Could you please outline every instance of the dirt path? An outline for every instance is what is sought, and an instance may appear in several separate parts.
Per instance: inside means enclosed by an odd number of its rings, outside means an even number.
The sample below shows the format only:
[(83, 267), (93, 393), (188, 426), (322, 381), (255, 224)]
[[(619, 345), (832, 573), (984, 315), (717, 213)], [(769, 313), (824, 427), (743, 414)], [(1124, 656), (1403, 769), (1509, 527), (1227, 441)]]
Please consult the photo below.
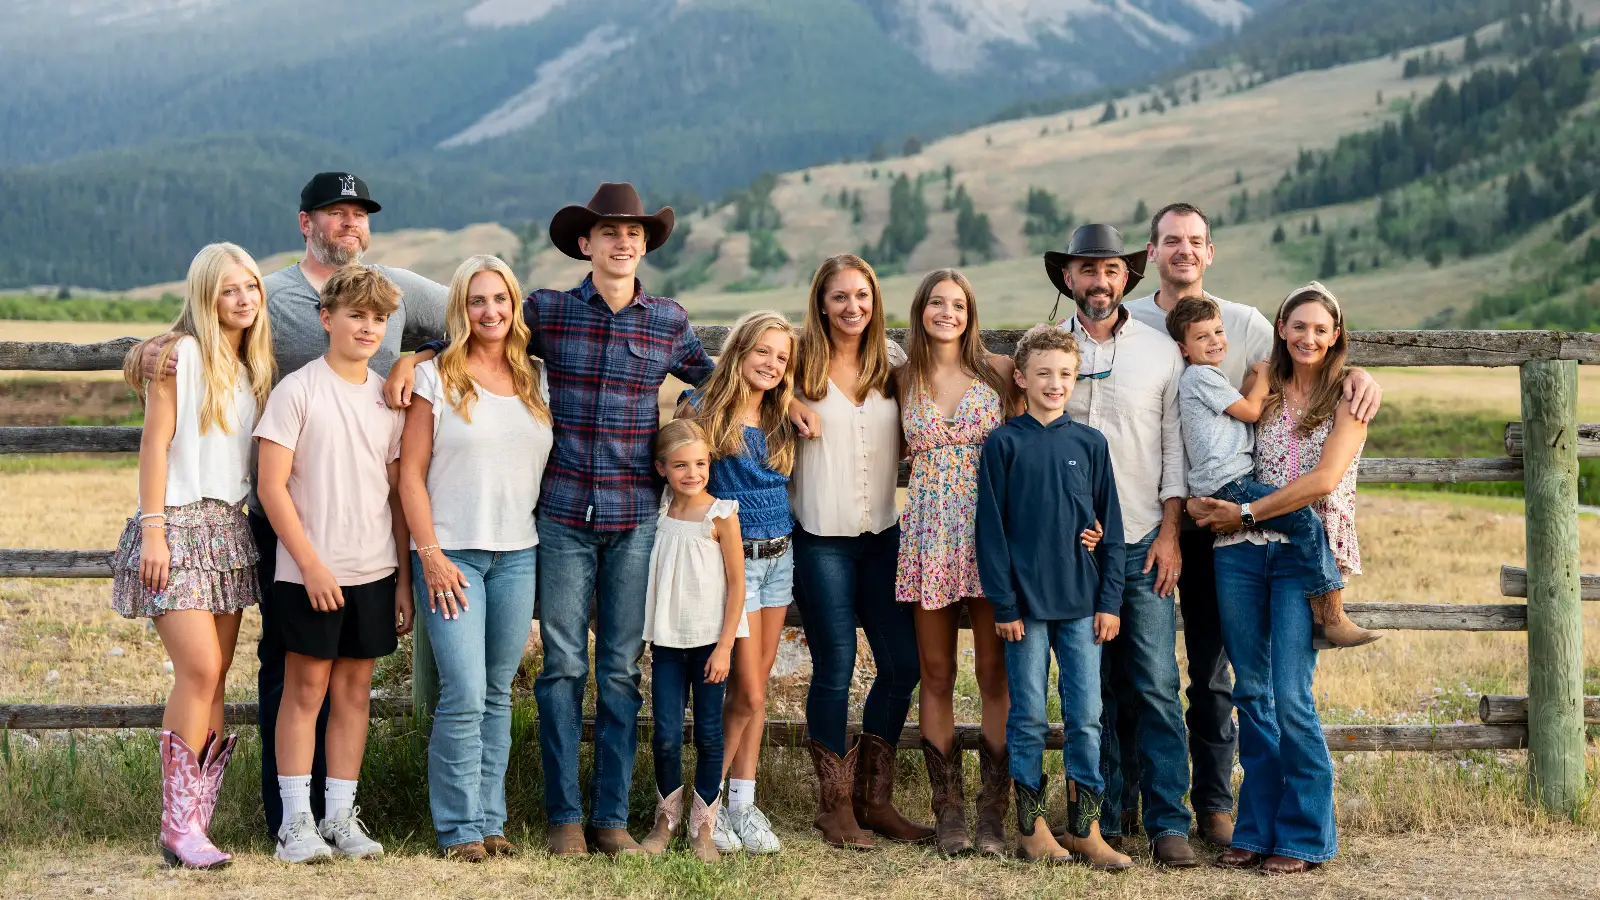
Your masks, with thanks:
[(141, 848), (105, 847), (20, 853), (14, 846), (0, 851), (0, 893), (9, 897), (94, 896), (168, 898), (180, 892), (199, 891), (212, 898), (336, 897), (340, 900), (526, 896), (603, 898), (710, 897), (837, 898), (984, 898), (1026, 897), (1201, 898), (1298, 897), (1400, 898), (1600, 897), (1600, 837), (1579, 834), (1506, 840), (1501, 833), (1470, 831), (1448, 835), (1352, 835), (1345, 838), (1340, 859), (1307, 876), (1278, 880), (1208, 868), (1179, 873), (1156, 870), (1145, 859), (1134, 872), (1120, 876), (1093, 874), (1074, 866), (1050, 869), (971, 858), (946, 862), (915, 848), (894, 848), (870, 854), (845, 854), (830, 850), (809, 835), (783, 834), (789, 845), (784, 855), (763, 859), (734, 858), (707, 869), (682, 853), (651, 861), (558, 861), (540, 853), (471, 867), (435, 859), (418, 846), (377, 863), (341, 863), (296, 869), (273, 861), (261, 850), (245, 854), (230, 868), (219, 873), (171, 872), (159, 867), (156, 855)]

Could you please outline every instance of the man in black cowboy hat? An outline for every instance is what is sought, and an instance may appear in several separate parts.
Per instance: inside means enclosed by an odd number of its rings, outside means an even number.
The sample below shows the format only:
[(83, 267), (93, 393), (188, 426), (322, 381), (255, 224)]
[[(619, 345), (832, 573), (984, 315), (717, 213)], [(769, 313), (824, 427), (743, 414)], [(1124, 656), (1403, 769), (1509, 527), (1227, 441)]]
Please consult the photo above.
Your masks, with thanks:
[(1184, 363), (1170, 336), (1131, 318), (1121, 304), (1125, 293), (1142, 279), (1148, 254), (1125, 249), (1121, 234), (1110, 225), (1090, 224), (1075, 229), (1066, 252), (1049, 252), (1043, 256), (1048, 277), (1060, 292), (1072, 298), (1077, 312), (1062, 325), (1078, 338), (1081, 356), (1077, 385), (1066, 408), (1072, 419), (1100, 430), (1107, 438), (1128, 547), (1121, 634), (1102, 650), (1102, 761), (1108, 772), (1101, 830), (1109, 836), (1122, 832), (1118, 717), (1133, 717), (1140, 766), (1145, 828), (1157, 863), (1181, 868), (1197, 864), (1188, 840), (1191, 818), (1183, 799), (1188, 787), (1188, 761), (1175, 652), (1176, 615), (1171, 596), (1182, 566), (1178, 546), (1179, 519), (1186, 491), (1184, 457), (1177, 405), (1177, 387)]
[[(639, 262), (668, 239), (675, 220), (671, 207), (647, 214), (632, 184), (605, 183), (586, 206), (567, 206), (556, 213), (549, 226), (550, 241), (567, 256), (591, 262), (592, 273), (571, 291), (535, 290), (523, 303), (532, 353), (545, 361), (556, 440), (544, 476), (537, 516), (539, 543), (538, 588), (544, 665), (535, 683), (551, 850), (559, 855), (584, 855), (588, 844), (607, 854), (640, 852), (626, 828), (635, 752), (646, 591), (659, 495), (652, 473), (652, 447), (658, 424), (657, 392), (668, 373), (698, 387), (714, 367), (678, 303), (646, 294), (636, 275)], [(595, 602), (595, 672), (597, 691), (589, 830), (584, 830), (578, 760), (584, 692), (589, 675), (588, 639), (591, 597)], [(444, 348), (437, 340), (394, 366), (386, 390), (393, 405), (408, 405), (414, 365)]]

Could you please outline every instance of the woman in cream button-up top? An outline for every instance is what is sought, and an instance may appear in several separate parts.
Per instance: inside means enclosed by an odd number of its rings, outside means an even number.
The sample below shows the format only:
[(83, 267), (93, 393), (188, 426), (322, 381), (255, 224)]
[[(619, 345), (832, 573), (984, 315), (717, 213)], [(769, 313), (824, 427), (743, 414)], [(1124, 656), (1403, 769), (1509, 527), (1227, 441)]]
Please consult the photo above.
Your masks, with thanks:
[[(894, 601), (899, 534), (895, 493), (901, 448), (900, 413), (891, 384), (891, 367), (904, 356), (891, 361), (879, 286), (872, 268), (857, 256), (843, 255), (824, 260), (813, 279), (798, 354), (796, 388), (820, 419), (821, 436), (800, 443), (791, 488), (795, 517), (797, 601), (814, 665), (806, 709), (811, 749), (821, 789), (816, 825), (830, 845), (870, 847), (864, 828), (891, 840), (922, 842), (932, 838), (932, 829), (905, 820), (892, 806), (894, 755), (920, 673), (914, 622), (910, 608)], [(845, 730), (849, 690), (855, 666), (857, 619), (866, 634), (878, 670), (863, 709), (863, 733), (857, 746), (847, 750)]]

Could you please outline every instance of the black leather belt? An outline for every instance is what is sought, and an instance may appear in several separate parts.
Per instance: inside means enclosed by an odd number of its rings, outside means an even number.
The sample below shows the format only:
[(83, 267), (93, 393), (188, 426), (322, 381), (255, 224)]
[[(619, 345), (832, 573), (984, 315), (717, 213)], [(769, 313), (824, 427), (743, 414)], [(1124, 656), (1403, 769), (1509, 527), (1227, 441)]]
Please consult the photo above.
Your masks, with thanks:
[(790, 536), (785, 535), (780, 537), (764, 540), (743, 540), (744, 558), (757, 560), (782, 556), (790, 547)]

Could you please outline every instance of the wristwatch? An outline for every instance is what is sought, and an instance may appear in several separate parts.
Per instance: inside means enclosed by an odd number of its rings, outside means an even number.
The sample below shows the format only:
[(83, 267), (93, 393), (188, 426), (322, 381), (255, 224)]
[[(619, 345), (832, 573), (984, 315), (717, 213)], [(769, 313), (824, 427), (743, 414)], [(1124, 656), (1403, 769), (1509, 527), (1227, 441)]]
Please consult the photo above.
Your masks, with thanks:
[(1246, 529), (1252, 529), (1256, 527), (1256, 521), (1248, 502), (1239, 505), (1242, 527)]

